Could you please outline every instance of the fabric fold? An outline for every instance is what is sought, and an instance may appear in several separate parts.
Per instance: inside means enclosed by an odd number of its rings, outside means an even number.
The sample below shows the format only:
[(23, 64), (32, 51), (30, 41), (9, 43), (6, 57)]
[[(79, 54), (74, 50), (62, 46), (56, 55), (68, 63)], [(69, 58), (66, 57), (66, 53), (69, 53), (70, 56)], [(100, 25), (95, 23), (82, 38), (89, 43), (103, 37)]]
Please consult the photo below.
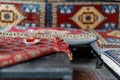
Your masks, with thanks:
[(52, 54), (56, 52), (56, 53), (59, 52), (63, 52), (69, 54), (71, 54), (71, 52), (67, 43), (64, 42), (58, 38), (52, 39), (39, 39), (40, 41), (39, 43), (31, 45), (27, 45), (24, 43), (23, 42), (21, 39), (5, 38), (1, 38), (0, 41), (0, 68), (2, 68), (8, 66), (14, 65), (22, 62), (31, 60), (37, 58), (38, 58)]

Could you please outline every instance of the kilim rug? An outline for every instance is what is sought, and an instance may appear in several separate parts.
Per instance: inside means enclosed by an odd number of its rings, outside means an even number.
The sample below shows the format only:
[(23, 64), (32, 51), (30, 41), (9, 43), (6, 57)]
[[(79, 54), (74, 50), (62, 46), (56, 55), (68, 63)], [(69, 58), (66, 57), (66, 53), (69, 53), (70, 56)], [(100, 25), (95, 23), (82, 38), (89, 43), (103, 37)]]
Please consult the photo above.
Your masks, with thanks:
[(41, 2), (35, 1), (30, 1), (32, 0), (27, 1), (23, 1), (21, 0), (17, 1), (13, 0), (8, 0), (6, 1), (0, 1), (0, 16), (1, 14), (0, 23), (0, 29), (7, 25), (8, 27), (11, 26), (16, 26), (17, 29), (27, 29), (29, 27), (39, 27), (44, 26), (44, 22), (45, 10), (45, 5), (43, 4), (46, 4)]
[(99, 38), (97, 41), (97, 43), (98, 47), (105, 48), (119, 48), (120, 46), (120, 33), (119, 35), (120, 31), (119, 30), (109, 31), (102, 30), (98, 31), (92, 30), (91, 32), (98, 36)]
[(104, 29), (111, 30), (116, 29), (114, 30), (118, 29), (119, 19), (118, 20), (119, 12), (119, 5), (117, 3), (113, 3), (105, 2), (107, 3), (99, 2), (83, 2), (77, 3), (79, 2), (70, 3), (64, 2), (64, 3), (48, 4), (47, 3), (47, 7), (48, 11), (47, 9), (49, 15), (47, 15), (52, 17), (46, 17), (48, 18), (47, 21), (48, 21), (47, 25), (54, 27), (59, 27), (70, 28), (87, 29)]
[(95, 42), (91, 44), (91, 47), (100, 55), (102, 52), (103, 54), (103, 51), (114, 49), (116, 49), (120, 48), (120, 37), (119, 33), (120, 31), (119, 30), (115, 30), (111, 31), (109, 30), (105, 31), (107, 30), (98, 30), (100, 31), (96, 30), (98, 31), (93, 30), (89, 30), (100, 38)]
[(69, 28), (88, 29), (98, 29), (115, 30), (119, 28), (119, 3), (115, 3), (109, 2), (106, 3), (102, 2), (91, 2), (93, 3), (87, 2), (88, 3), (83, 2), (77, 3), (79, 2), (70, 3), (64, 2), (66, 3), (46, 3), (35, 1), (29, 0), (31, 1), (25, 1), (19, 0), (21, 1), (10, 0), (6, 0), (8, 1), (0, 1), (0, 13), (1, 17), (0, 20), (0, 27), (7, 26), (5, 25), (13, 26), (17, 26), (17, 28), (24, 29), (28, 28), (29, 27), (56, 27)]

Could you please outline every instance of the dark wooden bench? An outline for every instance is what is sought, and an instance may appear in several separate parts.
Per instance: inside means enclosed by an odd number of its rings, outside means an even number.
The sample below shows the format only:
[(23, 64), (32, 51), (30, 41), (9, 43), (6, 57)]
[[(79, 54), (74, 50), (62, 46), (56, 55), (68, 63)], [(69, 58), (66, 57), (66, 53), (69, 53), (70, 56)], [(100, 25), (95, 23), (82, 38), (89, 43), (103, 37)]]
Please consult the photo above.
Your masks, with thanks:
[(70, 61), (69, 60), (67, 54), (63, 53), (56, 53), (54, 54), (40, 58), (29, 61), (15, 65), (8, 67), (0, 69), (0, 78), (62, 78), (64, 80), (72, 80), (72, 74), (73, 72)]

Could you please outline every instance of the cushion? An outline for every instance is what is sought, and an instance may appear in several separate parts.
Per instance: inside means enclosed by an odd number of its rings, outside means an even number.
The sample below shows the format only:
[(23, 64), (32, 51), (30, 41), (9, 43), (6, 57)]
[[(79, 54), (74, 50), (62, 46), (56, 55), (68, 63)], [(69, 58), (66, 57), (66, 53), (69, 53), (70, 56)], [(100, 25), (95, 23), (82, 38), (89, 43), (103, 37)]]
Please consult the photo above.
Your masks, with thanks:
[[(57, 36), (61, 39), (68, 43), (70, 45), (76, 45), (85, 44), (89, 44), (97, 40), (97, 36), (87, 31), (76, 29), (62, 28), (28, 28), (30, 29), (34, 29), (37, 34), (36, 36), (39, 38), (43, 37), (46, 38), (53, 38)], [(21, 32), (23, 32), (18, 34), (23, 35), (20, 37), (25, 37), (25, 34), (23, 34), (27, 31), (23, 29), (17, 29), (15, 25), (14, 27), (10, 27), (12, 28), (3, 32), (4, 31), (0, 31), (5, 34), (6, 32), (8, 35), (8, 32), (13, 32), (11, 33), (15, 32), (15, 34), (13, 36), (16, 34), (18, 35), (16, 37), (20, 36), (16, 33)], [(6, 26), (4, 27), (8, 27), (10, 26)]]
[(114, 49), (113, 50), (109, 50), (105, 51), (102, 55), (101, 53), (101, 59), (114, 71), (120, 76), (120, 49)]

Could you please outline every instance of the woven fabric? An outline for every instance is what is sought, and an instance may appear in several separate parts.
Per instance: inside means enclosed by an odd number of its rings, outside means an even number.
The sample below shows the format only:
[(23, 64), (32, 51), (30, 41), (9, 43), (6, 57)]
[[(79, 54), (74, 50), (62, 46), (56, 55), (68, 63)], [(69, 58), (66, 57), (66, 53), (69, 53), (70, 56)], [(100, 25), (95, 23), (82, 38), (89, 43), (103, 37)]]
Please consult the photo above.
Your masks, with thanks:
[(119, 33), (120, 31), (111, 31), (101, 30), (97, 31), (93, 30), (91, 32), (98, 36), (100, 38), (97, 40), (97, 44), (95, 44), (99, 46), (98, 47), (106, 49), (104, 48), (120, 48), (120, 44), (119, 41), (120, 43), (120, 38)]
[(108, 67), (109, 65), (109, 69), (110, 68), (118, 75), (120, 75), (120, 49), (112, 49), (114, 50), (109, 50), (105, 51), (102, 55), (101, 53), (101, 58), (103, 61), (103, 62), (107, 64)]
[(117, 49), (113, 50), (109, 50), (104, 52), (105, 57), (106, 56), (114, 62), (120, 67), (120, 49)]
[(45, 23), (51, 26), (52, 27), (60, 27), (69, 28), (86, 29), (99, 29), (110, 30), (114, 30), (118, 29), (119, 21), (119, 5), (114, 3), (106, 3), (98, 2), (100, 3), (94, 2), (91, 3), (81, 2), (80, 3), (76, 2), (69, 3), (65, 2), (67, 3), (63, 2), (65, 3), (48, 4), (49, 14), (48, 12), (49, 16), (53, 16), (52, 17), (48, 17), (48, 20), (47, 18), (48, 23)]
[(14, 1), (10, 0), (10, 1), (8, 0), (7, 2), (5, 1), (0, 1), (0, 6), (1, 4), (0, 11), (0, 16), (1, 14), (0, 23), (0, 28), (1, 26), (0, 30), (2, 30), (6, 27), (4, 26), (7, 26), (7, 29), (14, 26), (18, 29), (27, 29), (29, 27), (41, 27), (46, 26), (43, 24), (45, 24), (44, 20), (45, 12), (45, 6), (44, 4), (46, 3), (42, 3), (37, 1)]
[[(56, 37), (57, 36), (61, 39), (68, 43), (70, 45), (75, 45), (84, 44), (88, 44), (93, 42), (97, 40), (97, 39), (96, 35), (93, 34), (87, 31), (77, 29), (73, 29), (59, 28), (30, 28), (28, 29), (33, 29), (36, 33), (36, 38), (45, 38), (49, 39), (49, 38), (51, 39), (52, 37), (52, 39)], [(18, 37), (25, 38), (26, 36), (25, 34), (26, 30), (21, 29), (17, 29), (13, 27), (7, 32), (5, 31), (6, 32), (1, 32), (0, 36), (3, 37), (15, 37), (13, 38)]]
[(31, 45), (27, 45), (20, 39), (4, 38), (0, 38), (0, 48), (1, 46), (0, 51), (0, 67), (3, 67), (13, 65), (21, 62), (30, 60), (32, 59), (41, 57), (49, 54), (53, 54), (53, 52), (63, 52), (71, 55), (71, 52), (68, 45), (64, 42), (59, 40), (60, 39), (55, 38), (54, 40), (50, 39), (52, 40), (48, 39), (50, 40), (46, 39), (40, 39), (40, 43)]
[[(119, 4), (115, 3), (111, 3), (109, 2), (105, 3), (101, 2), (91, 2), (93, 3), (85, 2), (79, 2), (81, 3), (76, 2), (68, 3), (69, 2), (56, 3), (52, 3), (38, 2), (37, 0), (33, 1), (32, 0), (26, 1), (19, 0), (21, 1), (19, 1), (10, 0), (6, 1), (0, 1), (0, 6), (1, 4), (0, 11), (1, 16), (0, 23), (0, 30), (3, 30), (5, 25), (11, 26), (11, 27), (14, 26), (17, 28), (22, 29), (26, 29), (29, 27), (61, 27), (68, 28), (87, 29), (98, 29), (111, 30), (115, 30), (119, 29)], [(10, 28), (10, 27), (7, 27), (7, 29)]]

